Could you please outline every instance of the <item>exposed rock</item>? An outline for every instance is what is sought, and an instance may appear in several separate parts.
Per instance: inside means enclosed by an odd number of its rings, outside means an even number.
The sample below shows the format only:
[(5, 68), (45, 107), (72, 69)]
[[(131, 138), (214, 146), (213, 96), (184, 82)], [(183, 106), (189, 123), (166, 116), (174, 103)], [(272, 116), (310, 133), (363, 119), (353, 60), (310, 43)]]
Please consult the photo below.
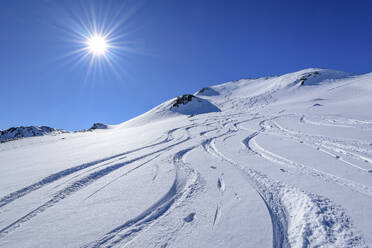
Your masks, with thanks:
[(90, 129), (89, 130), (102, 129), (106, 129), (109, 127), (105, 124), (101, 123), (94, 123)]
[[(187, 103), (192, 101), (193, 98), (195, 98), (195, 96), (188, 94), (184, 94), (186, 95), (182, 95), (176, 98), (175, 102), (172, 105), (172, 107), (177, 107), (182, 104), (183, 105), (187, 104)], [(197, 100), (200, 102), (200, 99)]]

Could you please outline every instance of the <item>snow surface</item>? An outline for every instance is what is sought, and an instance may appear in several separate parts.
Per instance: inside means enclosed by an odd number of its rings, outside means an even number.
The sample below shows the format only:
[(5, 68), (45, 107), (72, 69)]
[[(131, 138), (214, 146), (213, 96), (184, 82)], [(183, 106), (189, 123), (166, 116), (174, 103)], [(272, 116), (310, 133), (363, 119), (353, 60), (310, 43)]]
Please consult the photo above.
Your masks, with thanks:
[(174, 111), (175, 98), (130, 121), (92, 132), (66, 133), (21, 139), (0, 144), (0, 247), (246, 247), (372, 247), (372, 111), (372, 74), (356, 75), (322, 69), (307, 69), (277, 77), (239, 80), (209, 87)]

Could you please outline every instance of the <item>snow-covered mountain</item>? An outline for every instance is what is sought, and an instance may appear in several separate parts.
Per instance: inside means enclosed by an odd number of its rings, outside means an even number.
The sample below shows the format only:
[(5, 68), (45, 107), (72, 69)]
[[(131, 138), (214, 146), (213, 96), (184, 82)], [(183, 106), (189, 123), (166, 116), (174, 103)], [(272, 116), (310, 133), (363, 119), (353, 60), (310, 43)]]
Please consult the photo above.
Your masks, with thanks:
[(372, 247), (372, 111), (372, 74), (356, 75), (324, 69), (307, 69), (281, 76), (239, 80), (204, 88), (193, 95), (185, 95), (169, 100), (138, 117), (118, 125), (97, 125), (93, 132), (66, 133), (21, 139), (0, 144), (0, 247), (242, 247)]
[[(0, 130), (0, 142), (2, 143), (18, 139), (23, 138), (38, 136), (51, 135), (55, 135), (65, 133), (70, 133), (70, 131), (59, 129), (52, 128), (47, 126), (31, 126), (23, 127), (25, 126), (20, 126), (18, 127), (12, 127), (8, 129), (4, 130)], [(80, 130), (74, 132), (80, 132), (93, 131), (101, 129), (106, 129), (111, 128), (111, 125), (107, 125), (102, 123), (95, 123), (88, 129)]]
[(64, 133), (68, 131), (57, 129), (56, 129), (46, 126), (31, 126), (23, 127), (25, 126), (21, 126), (19, 127), (12, 127), (8, 129), (4, 130), (0, 130), (0, 141), (6, 141), (14, 139), (22, 138), (27, 137), (40, 136), (48, 134), (55, 134)]

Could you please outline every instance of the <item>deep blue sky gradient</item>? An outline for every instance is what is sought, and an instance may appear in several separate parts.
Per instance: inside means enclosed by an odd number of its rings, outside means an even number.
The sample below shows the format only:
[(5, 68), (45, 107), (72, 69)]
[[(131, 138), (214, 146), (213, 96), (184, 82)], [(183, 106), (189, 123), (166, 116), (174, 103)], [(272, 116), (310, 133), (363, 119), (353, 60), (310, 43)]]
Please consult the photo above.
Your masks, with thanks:
[[(154, 1), (102, 1), (5, 0), (0, 2), (0, 129), (21, 125), (47, 125), (52, 127), (73, 130), (88, 128), (95, 122), (114, 124), (130, 119), (171, 98), (184, 93), (192, 93), (205, 86), (243, 78), (282, 74), (310, 67), (330, 68), (356, 73), (371, 73), (372, 43), (372, 1), (239, 1), (235, 0), (187, 1), (162, 0)], [(88, 63), (78, 64), (68, 56), (62, 58), (76, 47), (68, 30), (76, 29), (72, 16), (83, 15), (82, 9), (92, 7), (99, 13), (103, 8), (111, 18), (124, 3), (126, 4), (117, 20), (130, 16), (118, 29), (117, 33), (127, 33), (121, 41), (128, 43), (131, 51), (123, 54), (117, 60), (118, 76), (107, 64), (99, 75), (86, 76)]]

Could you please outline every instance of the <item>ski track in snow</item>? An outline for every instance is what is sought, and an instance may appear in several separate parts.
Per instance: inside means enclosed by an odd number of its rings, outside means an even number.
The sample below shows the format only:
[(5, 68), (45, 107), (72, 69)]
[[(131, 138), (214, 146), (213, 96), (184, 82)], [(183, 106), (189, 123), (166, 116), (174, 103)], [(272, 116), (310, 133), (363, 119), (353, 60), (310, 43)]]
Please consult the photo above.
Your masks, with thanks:
[(56, 194), (48, 201), (38, 207), (12, 223), (5, 227), (0, 230), (0, 237), (1, 237), (17, 228), (19, 228), (22, 223), (26, 222), (67, 197), (72, 194), (78, 191), (82, 188), (88, 185), (114, 171), (124, 166), (129, 165), (135, 162), (148, 157), (162, 152), (168, 150), (173, 147), (183, 143), (189, 140), (189, 137), (185, 139), (176, 143), (160, 149), (124, 162), (115, 164), (87, 175), (87, 176), (74, 182)]
[[(309, 145), (318, 150), (328, 154), (336, 158), (337, 158), (338, 154), (342, 154), (346, 156), (351, 157), (352, 159), (361, 161), (367, 163), (372, 163), (371, 154), (365, 149), (361, 148), (361, 144), (357, 145), (353, 145), (351, 144), (347, 145), (343, 145), (341, 140), (335, 141), (327, 137), (321, 136), (317, 136), (306, 134), (301, 133), (289, 130), (283, 127), (277, 123), (273, 121), (273, 126), (283, 133), (278, 135), (282, 135)], [(343, 162), (364, 172), (368, 172), (368, 169), (363, 168), (344, 160), (344, 159), (340, 158)]]
[(123, 154), (118, 154), (110, 157), (83, 164), (58, 172), (46, 177), (38, 182), (11, 193), (5, 196), (0, 199), (0, 207), (2, 207), (10, 203), (15, 200), (24, 196), (44, 186), (60, 179), (74, 173), (82, 170), (96, 165), (125, 155), (127, 153), (121, 153)]
[[(342, 208), (335, 204), (327, 198), (307, 193), (296, 188), (279, 183), (252, 169), (241, 167), (238, 163), (227, 157), (216, 148), (215, 139), (211, 139), (205, 145), (205, 150), (213, 156), (229, 163), (234, 166), (244, 174), (263, 199), (267, 207), (271, 217), (273, 232), (273, 247), (307, 247), (311, 245), (313, 247), (321, 247), (332, 243), (337, 247), (365, 247), (364, 241), (360, 235), (353, 227), (351, 221)], [(255, 132), (242, 142), (245, 144), (249, 144), (255, 136), (264, 131), (263, 127), (259, 131)], [(220, 207), (217, 206), (213, 223), (214, 226), (220, 217)], [(286, 161), (280, 164), (285, 164), (289, 161)], [(249, 148), (256, 153), (255, 149)], [(301, 213), (300, 217), (298, 213)]]
[[(181, 127), (179, 128), (175, 128), (168, 131), (166, 135), (166, 138), (159, 142), (154, 143), (138, 148), (118, 154), (91, 162), (75, 166), (59, 172), (55, 173), (44, 178), (38, 182), (11, 193), (5, 196), (0, 199), (0, 208), (10, 203), (15, 200), (24, 196), (46, 185), (68, 176), (75, 173), (94, 166), (101, 164), (103, 164), (99, 166), (105, 166), (114, 162), (110, 161), (117, 158), (121, 160), (125, 158), (125, 156), (145, 149), (152, 148), (152, 149), (160, 145), (170, 142), (174, 140), (173, 133), (178, 130), (179, 130), (185, 127)], [(65, 183), (81, 175), (81, 174), (73, 177), (65, 182)], [(90, 169), (84, 173), (92, 171)], [(107, 162), (106, 165), (102, 163)], [(57, 185), (57, 187), (61, 185)]]
[[(173, 163), (175, 167), (176, 173), (174, 181), (170, 189), (161, 199), (138, 216), (137, 217), (126, 222), (122, 225), (117, 227), (106, 234), (100, 239), (83, 247), (112, 247), (118, 244), (123, 247), (128, 242), (129, 242), (144, 229), (150, 226), (174, 207), (180, 201), (195, 189), (195, 185), (198, 176), (196, 172), (191, 169), (187, 168), (185, 163), (182, 158), (195, 147), (191, 147), (180, 151), (175, 154), (173, 158)], [(195, 213), (192, 213), (188, 219), (186, 216), (186, 222), (190, 222)]]
[(255, 137), (262, 133), (266, 131), (265, 126), (269, 120), (280, 118), (276, 117), (274, 118), (265, 120), (260, 122), (261, 128), (257, 131), (254, 132), (246, 138), (242, 140), (242, 144), (250, 151), (276, 164), (290, 168), (294, 168), (305, 174), (320, 178), (327, 182), (330, 181), (349, 188), (360, 193), (372, 196), (372, 187), (365, 185), (346, 179), (327, 173), (291, 160), (274, 153), (267, 150), (262, 147), (256, 142)]

